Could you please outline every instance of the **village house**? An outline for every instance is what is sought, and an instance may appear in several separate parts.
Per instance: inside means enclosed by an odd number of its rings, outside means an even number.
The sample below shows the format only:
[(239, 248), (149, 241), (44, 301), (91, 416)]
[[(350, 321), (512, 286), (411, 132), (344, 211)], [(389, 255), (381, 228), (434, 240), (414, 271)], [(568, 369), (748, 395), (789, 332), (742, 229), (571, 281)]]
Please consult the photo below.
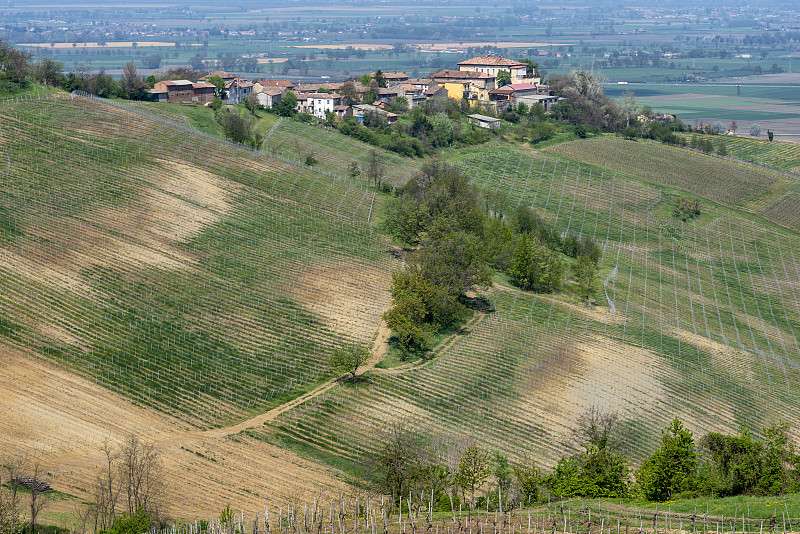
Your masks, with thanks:
[(448, 97), (454, 99), (464, 99), (485, 102), (489, 102), (489, 92), (495, 88), (495, 76), (485, 73), (474, 71), (464, 71), (445, 70), (432, 74), (430, 78), (439, 85), (446, 89)]
[(215, 85), (205, 82), (200, 82), (194, 83), (188, 80), (165, 80), (156, 83), (153, 89), (148, 91), (154, 102), (177, 102), (205, 104), (213, 100), (215, 93)]
[(288, 80), (271, 80), (265, 79), (257, 81), (263, 88), (279, 88), (285, 90), (294, 90), (297, 85)]
[(493, 129), (500, 128), (501, 122), (499, 118), (492, 117), (479, 114), (468, 115), (468, 122), (482, 128)]
[(299, 113), (306, 113), (324, 120), (328, 112), (333, 113), (340, 117), (344, 115), (347, 107), (342, 105), (342, 96), (335, 93), (320, 93), (315, 92), (311, 93), (297, 93), (297, 106), (296, 108)]
[(535, 102), (539, 102), (547, 109), (558, 101), (558, 97), (549, 96), (547, 86), (543, 86), (526, 83), (520, 83), (518, 84), (509, 84), (490, 91), (490, 101), (494, 102), (495, 108), (501, 111), (509, 107), (513, 107), (520, 103), (524, 103), (530, 105)]
[[(409, 76), (402, 72), (392, 71), (394, 72), (384, 72), (383, 76), (387, 83), (387, 86), (390, 87), (398, 84), (405, 83), (409, 80)], [(372, 76), (374, 79), (374, 72)]]
[(284, 94), (288, 89), (274, 86), (263, 86), (261, 82), (256, 82), (253, 86), (253, 92), (258, 99), (259, 105), (270, 108), (281, 101)]
[(236, 78), (227, 84), (226, 82), (225, 91), (226, 96), (225, 101), (226, 104), (239, 104), (246, 101), (254, 86), (253, 82), (240, 78)]
[(471, 71), (484, 73), (496, 78), (500, 71), (505, 71), (509, 72), (512, 83), (531, 83), (537, 86), (541, 81), (539, 77), (527, 75), (527, 65), (523, 63), (508, 59), (502, 56), (484, 56), (480, 57), (475, 57), (458, 63), (459, 71)]
[(372, 105), (366, 104), (356, 104), (352, 106), (352, 116), (356, 117), (359, 123), (363, 123), (364, 119), (364, 116), (370, 113), (376, 113), (386, 118), (388, 123), (391, 124), (397, 121), (399, 115), (384, 110)]

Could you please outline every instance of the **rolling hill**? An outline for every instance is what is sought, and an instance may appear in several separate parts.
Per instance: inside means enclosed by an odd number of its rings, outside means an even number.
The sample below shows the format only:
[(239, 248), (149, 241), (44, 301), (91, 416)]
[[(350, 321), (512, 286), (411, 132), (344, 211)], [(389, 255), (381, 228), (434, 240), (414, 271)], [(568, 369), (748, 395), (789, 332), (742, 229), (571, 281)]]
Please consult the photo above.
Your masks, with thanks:
[[(515, 289), (501, 275), (485, 294), (494, 309), (478, 312), (465, 329), (446, 338), (429, 360), (389, 368), (375, 367), (385, 353), (388, 334), (379, 317), (388, 304), (390, 273), (403, 265), (377, 226), (385, 195), (346, 175), (350, 162), (364, 163), (372, 148), (334, 132), (291, 121), (276, 122), (259, 153), (207, 135), (151, 107), (59, 94), (0, 101), (0, 349), (3, 353), (0, 445), (4, 459), (24, 457), (45, 467), (53, 487), (78, 499), (88, 498), (101, 443), (135, 432), (157, 443), (168, 464), (171, 513), (180, 518), (215, 517), (226, 502), (249, 513), (262, 509), (265, 499), (300, 500), (345, 491), (364, 454), (376, 448), (388, 423), (402, 419), (457, 446), (468, 437), (517, 458), (530, 451), (546, 467), (571, 448), (567, 443), (577, 417), (591, 405), (621, 412), (632, 437), (627, 451), (637, 462), (655, 445), (661, 428), (677, 415), (698, 435), (710, 430), (736, 431), (742, 423), (756, 430), (780, 417), (798, 427), (797, 396), (800, 385), (800, 243), (793, 218), (780, 215), (775, 204), (797, 188), (787, 177), (686, 151), (601, 137), (536, 151), (477, 149), (447, 155), (492, 199), (494, 213), (529, 205), (561, 232), (593, 237), (602, 245), (601, 286), (590, 308), (572, 294), (538, 295)], [(373, 344), (373, 356), (359, 384), (339, 383), (327, 360), (333, 349), (356, 340)], [(389, 180), (400, 185), (420, 163), (381, 152)], [(702, 216), (685, 224), (670, 215), (675, 196), (697, 198)], [(312, 168), (302, 164), (309, 152), (320, 162)]]

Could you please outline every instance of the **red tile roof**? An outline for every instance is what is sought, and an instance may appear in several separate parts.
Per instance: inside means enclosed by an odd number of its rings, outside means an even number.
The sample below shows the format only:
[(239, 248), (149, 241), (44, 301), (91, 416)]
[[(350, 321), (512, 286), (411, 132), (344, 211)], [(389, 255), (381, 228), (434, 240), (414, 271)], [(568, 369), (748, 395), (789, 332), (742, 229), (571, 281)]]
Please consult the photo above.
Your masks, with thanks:
[(470, 66), (474, 65), (479, 66), (490, 66), (521, 67), (525, 67), (526, 65), (517, 61), (511, 60), (501, 56), (484, 56), (480, 57), (475, 57), (458, 63), (458, 65)]
[(431, 75), (432, 79), (441, 78), (464, 79), (493, 79), (494, 77), (488, 74), (480, 72), (472, 71), (442, 70)]

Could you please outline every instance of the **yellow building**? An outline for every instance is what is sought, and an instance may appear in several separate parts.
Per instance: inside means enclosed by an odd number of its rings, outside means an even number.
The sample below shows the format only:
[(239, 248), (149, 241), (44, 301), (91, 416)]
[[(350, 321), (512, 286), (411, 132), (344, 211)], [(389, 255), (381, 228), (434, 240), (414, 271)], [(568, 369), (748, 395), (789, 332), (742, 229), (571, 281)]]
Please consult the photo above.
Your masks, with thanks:
[(467, 98), (465, 99), (487, 102), (489, 101), (489, 92), (495, 88), (495, 78), (485, 73), (470, 71), (441, 71), (431, 75), (431, 79), (446, 89), (449, 98), (458, 99)]

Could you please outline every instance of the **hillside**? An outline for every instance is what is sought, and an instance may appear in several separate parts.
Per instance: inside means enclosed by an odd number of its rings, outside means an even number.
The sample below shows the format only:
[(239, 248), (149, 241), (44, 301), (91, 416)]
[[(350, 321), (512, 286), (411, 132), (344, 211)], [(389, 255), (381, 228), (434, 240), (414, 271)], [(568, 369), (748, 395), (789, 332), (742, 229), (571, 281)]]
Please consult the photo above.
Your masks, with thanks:
[[(530, 451), (546, 467), (571, 448), (566, 443), (578, 416), (592, 406), (621, 411), (633, 437), (627, 452), (638, 462), (652, 449), (665, 423), (677, 415), (698, 435), (711, 430), (736, 431), (742, 423), (756, 430), (780, 417), (798, 429), (800, 247), (794, 218), (779, 213), (781, 199), (789, 203), (797, 185), (781, 175), (662, 145), (600, 137), (535, 151), (472, 149), (447, 153), (491, 200), (496, 214), (529, 205), (560, 232), (592, 237), (602, 246), (601, 285), (589, 309), (572, 294), (538, 295), (513, 288), (500, 275), (485, 295), (494, 309), (479, 311), (463, 331), (449, 336), (429, 360), (390, 369), (374, 368), (385, 352), (389, 333), (380, 325), (392, 271), (402, 265), (389, 251), (395, 246), (376, 227), (385, 195), (346, 175), (350, 162), (365, 163), (373, 148), (335, 132), (291, 121), (277, 121), (259, 153), (209, 136), (147, 104), (125, 105), (89, 98), (55, 95), (0, 101), (0, 153), (4, 161), (0, 205), (0, 388), (0, 449), (6, 458), (23, 456), (41, 463), (57, 490), (86, 500), (103, 439), (116, 441), (133, 431), (155, 441), (169, 465), (170, 512), (179, 518), (215, 517), (226, 504), (253, 513), (268, 499), (297, 502), (340, 492), (367, 452), (377, 448), (387, 424), (402, 419), (453, 444), (470, 437), (517, 458)], [(373, 344), (373, 358), (356, 386), (337, 382), (327, 356), (350, 340)], [(400, 184), (412, 176), (419, 163), (380, 151), (390, 182)], [(671, 216), (675, 196), (699, 198), (702, 215), (686, 224)], [(303, 165), (309, 152), (319, 163)]]
[[(21, 360), (4, 390), (20, 388), (19, 397), (3, 397), (2, 450), (34, 454), (55, 480), (69, 488), (88, 488), (92, 475), (87, 466), (98, 459), (98, 444), (105, 438), (118, 439), (128, 432), (159, 427), (144, 433), (164, 445), (168, 460), (197, 473), (198, 456), (180, 450), (208, 446), (238, 473), (241, 487), (248, 487), (249, 462), (238, 467), (226, 451), (267, 459), (276, 453), (255, 453), (268, 445), (244, 437), (241, 447), (209, 445), (202, 432), (277, 406), (333, 376), (326, 359), (332, 350), (348, 340), (370, 341), (376, 336), (393, 260), (370, 224), (376, 197), (364, 184), (312, 171), (202, 135), (133, 107), (61, 95), (43, 100), (12, 100), (0, 104), (2, 149), (7, 160), (0, 203), (0, 287), (2, 348)], [(127, 405), (141, 415), (143, 422), (99, 409), (85, 414), (75, 398), (54, 422), (34, 416), (52, 409), (47, 380), (29, 390), (24, 383), (49, 369), (42, 357), (82, 383), (80, 389), (107, 390), (118, 410)], [(204, 487), (203, 493), (224, 500), (231, 478), (219, 474), (217, 487)], [(278, 485), (284, 492), (315, 492), (298, 482)], [(187, 482), (175, 477), (175, 494), (186, 495)], [(219, 505), (196, 493), (190, 497), (218, 511)], [(321, 486), (335, 484), (330, 473), (320, 477)], [(198, 514), (205, 509), (183, 507), (181, 513)], [(200, 445), (186, 446), (190, 438), (201, 439)]]

